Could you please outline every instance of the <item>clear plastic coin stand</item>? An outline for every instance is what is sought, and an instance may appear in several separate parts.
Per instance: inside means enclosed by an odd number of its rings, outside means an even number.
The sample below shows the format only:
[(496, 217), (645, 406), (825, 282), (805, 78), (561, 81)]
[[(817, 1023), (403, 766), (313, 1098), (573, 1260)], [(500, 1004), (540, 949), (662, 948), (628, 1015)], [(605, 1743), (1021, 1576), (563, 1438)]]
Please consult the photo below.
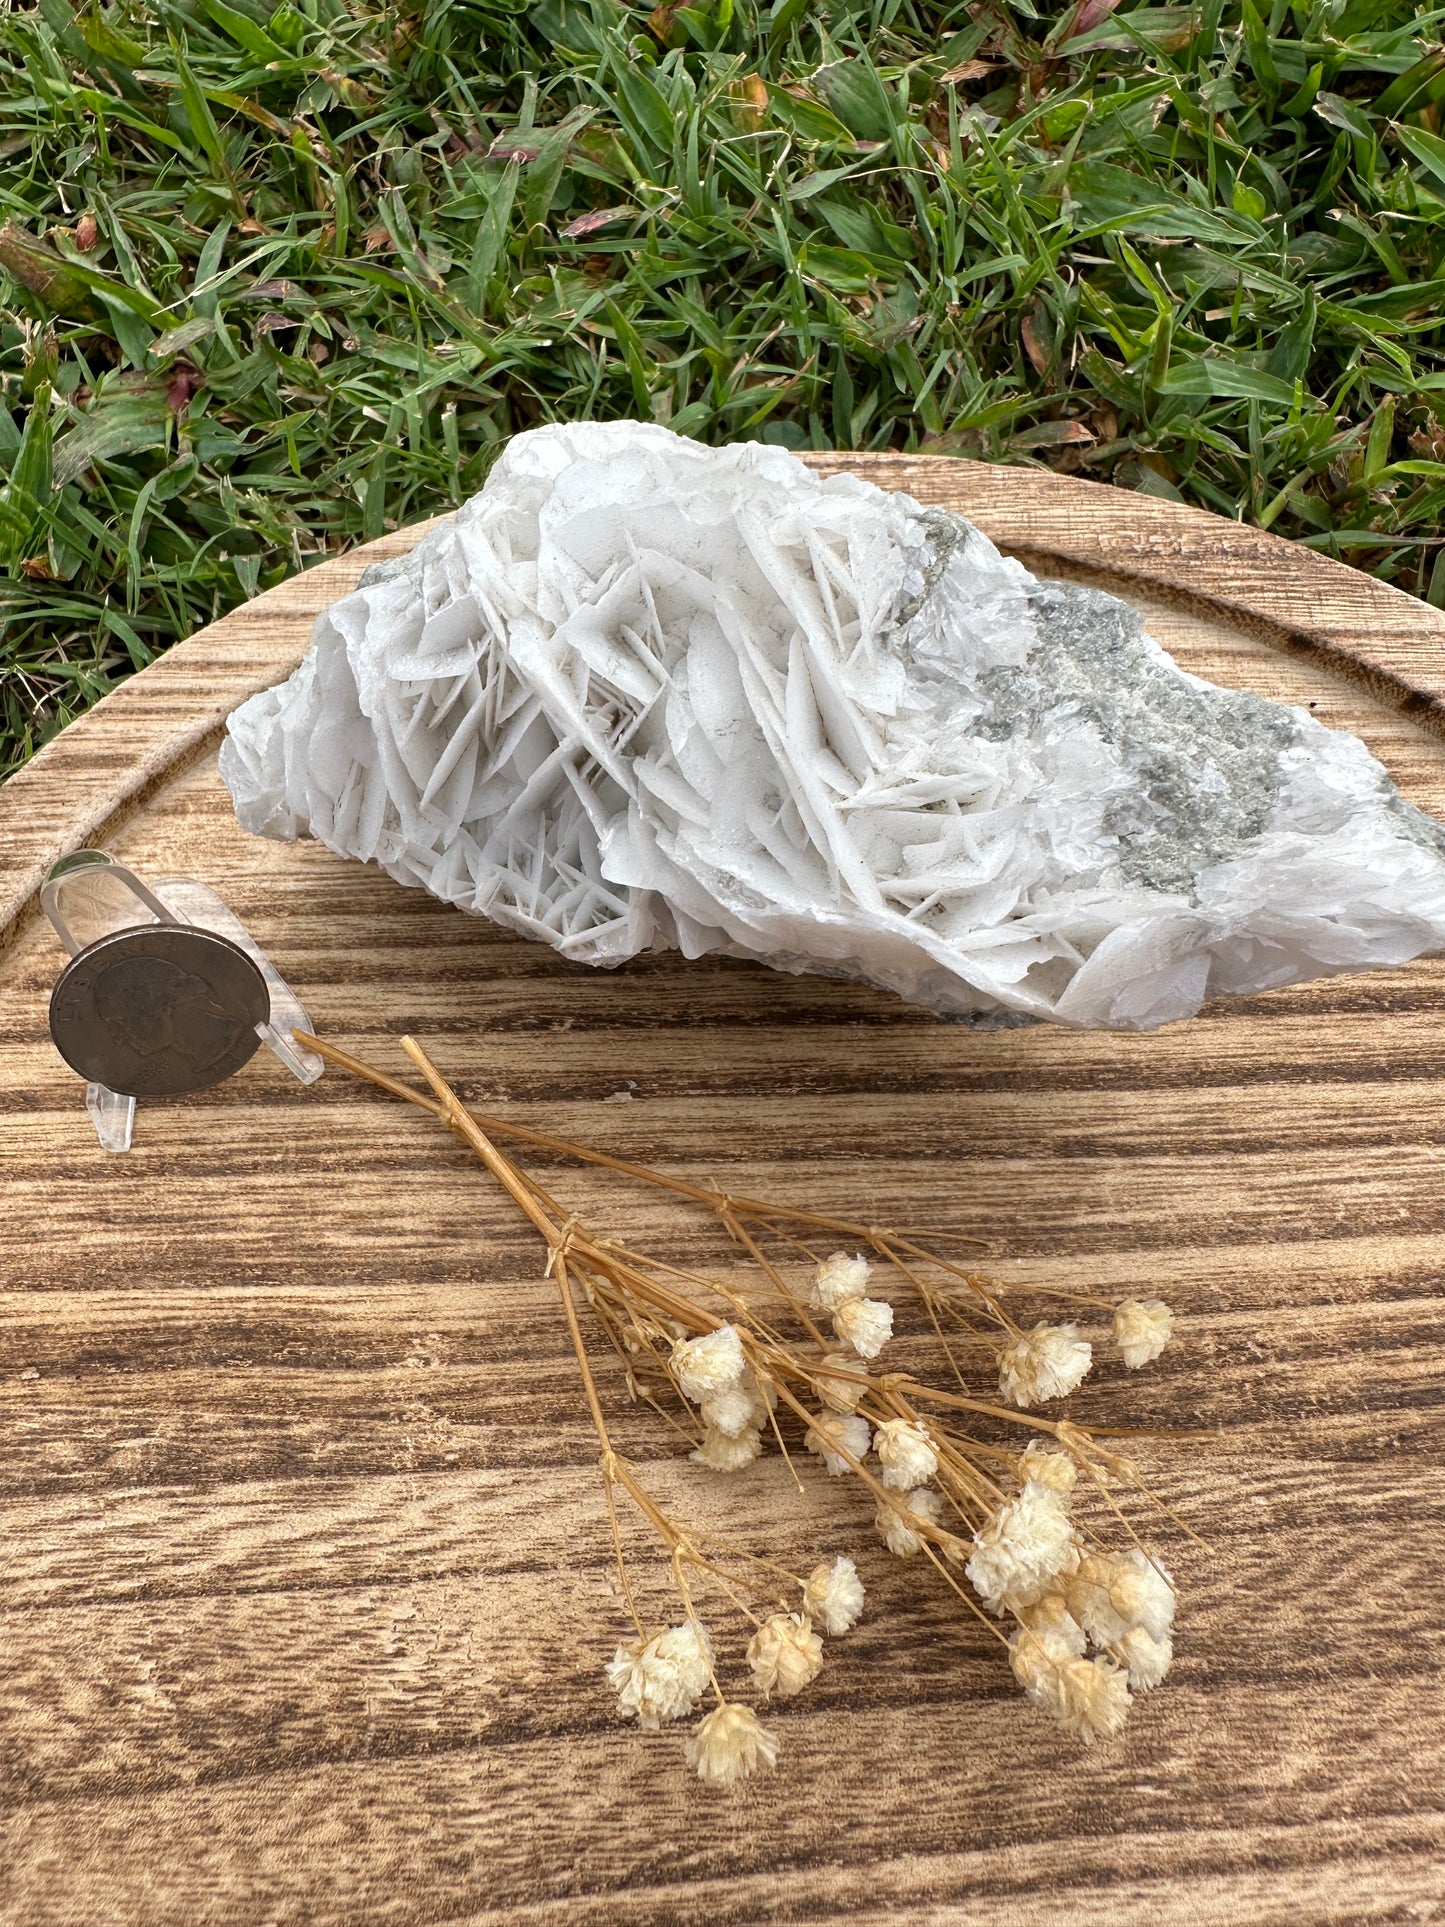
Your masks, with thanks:
[[(213, 950), (242, 951), (263, 981), (264, 989), (242, 959), (239, 966), (256, 987), (243, 1024), (301, 1083), (312, 1084), (325, 1068), (321, 1056), (298, 1045), (293, 1032), (312, 1029), (304, 1007), (241, 922), (214, 890), (193, 877), (165, 876), (146, 882), (103, 852), (85, 848), (55, 863), (41, 892), (42, 907), (72, 959), (56, 987), (61, 1011), (52, 1000), (51, 1032), (66, 1061), (85, 1075), (86, 1040), (65, 1032), (65, 1017), (77, 1004), (61, 995), (67, 980), (85, 969), (77, 960), (120, 954), (123, 977), (125, 951), (153, 953), (167, 945), (205, 949), (199, 931), (225, 941)], [(121, 1153), (131, 1148), (137, 1098), (90, 1077), (86, 1089), (86, 1107), (103, 1149)], [(259, 1045), (245, 1036), (238, 1048), (213, 1052), (211, 1064), (173, 1066), (166, 1092), (205, 1088), (230, 1074), (226, 1064), (243, 1062)], [(164, 1022), (166, 1014), (140, 996), (132, 1010), (121, 1012), (123, 1037), (141, 1054), (133, 1061), (162, 1061), (160, 1042), (136, 1034), (148, 1023)], [(152, 955), (138, 966), (155, 980), (156, 968), (180, 981), (187, 975), (180, 966), (162, 960), (158, 967)], [(191, 977), (204, 1011), (208, 987)], [(147, 1042), (157, 1042), (153, 1056), (146, 1060)], [(266, 1010), (264, 1020), (251, 1023), (257, 1009)]]

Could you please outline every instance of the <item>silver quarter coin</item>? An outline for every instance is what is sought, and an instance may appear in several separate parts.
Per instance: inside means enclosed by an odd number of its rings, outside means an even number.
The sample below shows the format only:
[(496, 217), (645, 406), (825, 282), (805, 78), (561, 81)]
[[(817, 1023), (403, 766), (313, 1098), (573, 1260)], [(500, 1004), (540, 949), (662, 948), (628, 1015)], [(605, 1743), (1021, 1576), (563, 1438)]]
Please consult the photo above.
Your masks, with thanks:
[(71, 960), (56, 983), (50, 1002), (50, 1033), (63, 1059), (83, 1077), (121, 1094), (142, 1098), (180, 1095), (214, 1086), (243, 1066), (260, 1046), (255, 1025), (269, 1021), (270, 999), (263, 975), (245, 951), (228, 939), (194, 925), (156, 924), (118, 931), (98, 939)]

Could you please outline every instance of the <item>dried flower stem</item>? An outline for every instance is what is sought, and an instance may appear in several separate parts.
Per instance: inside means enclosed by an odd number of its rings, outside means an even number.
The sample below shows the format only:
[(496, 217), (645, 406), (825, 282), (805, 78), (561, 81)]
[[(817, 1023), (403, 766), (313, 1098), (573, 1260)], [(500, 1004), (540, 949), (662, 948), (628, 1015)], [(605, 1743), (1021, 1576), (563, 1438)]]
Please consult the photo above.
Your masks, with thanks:
[(620, 1582), (633, 1621), (641, 1635), (644, 1630), (626, 1567), (613, 1489), (621, 1465), (611, 1441), (576, 1312), (566, 1264), (566, 1248), (572, 1221), (560, 1226), (549, 1218), (509, 1162), (499, 1154), (486, 1134), (463, 1107), (420, 1046), (409, 1036), (401, 1038), (402, 1047), (422, 1072), (438, 1097), (438, 1114), (473, 1149), (549, 1244), (548, 1271), (553, 1274), (594, 1426), (602, 1446), (603, 1483)]
[[(1145, 1550), (1106, 1484), (1118, 1478), (1152, 1498), (1131, 1462), (1079, 1425), (1018, 1409), (1069, 1393), (1092, 1366), (1092, 1348), (1073, 1325), (1019, 1325), (1000, 1299), (1029, 1285), (1003, 1285), (929, 1249), (919, 1237), (694, 1184), (536, 1130), (469, 1111), (412, 1037), (401, 1043), (431, 1089), (428, 1097), (316, 1037), (299, 1038), (329, 1060), (438, 1117), (473, 1150), (543, 1240), (595, 1431), (617, 1567), (637, 1636), (607, 1667), (622, 1708), (648, 1729), (691, 1712), (709, 1682), (719, 1702), (688, 1748), (704, 1780), (720, 1784), (773, 1763), (778, 1742), (718, 1684), (711, 1637), (697, 1613), (693, 1579), (704, 1575), (754, 1631), (746, 1654), (760, 1691), (790, 1696), (812, 1681), (824, 1661), (807, 1612), (816, 1600), (830, 1637), (856, 1621), (864, 1591), (850, 1559), (817, 1568), (809, 1578), (674, 1520), (612, 1443), (579, 1315), (577, 1288), (625, 1369), (628, 1388), (686, 1436), (703, 1436), (692, 1457), (724, 1474), (752, 1463), (769, 1428), (802, 1491), (778, 1415), (797, 1420), (829, 1474), (854, 1476), (876, 1502), (878, 1531), (901, 1558), (919, 1553), (1002, 1644), (1027, 1695), (1085, 1740), (1117, 1731), (1130, 1700), (1122, 1663), (1141, 1691), (1159, 1683), (1172, 1655), (1173, 1583)], [(751, 1291), (598, 1236), (495, 1145), (498, 1134), (659, 1187), (706, 1209), (745, 1255), (760, 1288)], [(893, 1331), (893, 1305), (866, 1295), (872, 1266), (860, 1253), (819, 1256), (807, 1234), (821, 1232), (865, 1245), (921, 1302), (962, 1389), (946, 1392), (904, 1372), (869, 1369)], [(630, 1580), (615, 1497), (620, 1488), (664, 1546), (685, 1623), (649, 1632)], [(1130, 1370), (1150, 1361), (1168, 1340), (1173, 1316), (1157, 1299), (1126, 1299), (1120, 1307), (1085, 1292), (1047, 1292), (1112, 1312), (1114, 1340)], [(942, 1328), (944, 1314), (993, 1356), (1006, 1404), (970, 1395)], [(1131, 1552), (1115, 1555), (1068, 1512), (1080, 1470), (1134, 1543)], [(1026, 1453), (961, 1428), (954, 1415), (1029, 1433)], [(812, 1268), (811, 1283), (800, 1288), (784, 1267), (803, 1258)], [(662, 1387), (688, 1417), (685, 1429), (651, 1393)], [(761, 1620), (744, 1595), (771, 1597), (780, 1610)], [(982, 1607), (954, 1575), (964, 1566)], [(801, 1590), (804, 1612), (786, 1610)], [(1011, 1640), (997, 1618), (1016, 1621)], [(1100, 1657), (1082, 1656), (1091, 1637)]]
[[(813, 1227), (835, 1237), (865, 1242), (883, 1259), (903, 1269), (902, 1254), (927, 1263), (958, 1281), (970, 1297), (1007, 1330), (1018, 1330), (998, 1302), (998, 1293), (1014, 1289), (1112, 1312), (1112, 1301), (1074, 1289), (1031, 1283), (1015, 1287), (995, 1279), (986, 1279), (917, 1242), (916, 1236), (896, 1229), (821, 1214), (778, 1202), (760, 1200), (689, 1181), (535, 1128), (461, 1106), (453, 1093), (452, 1102), (490, 1138), (509, 1138), (574, 1160), (599, 1166), (708, 1206), (735, 1236), (739, 1236), (739, 1213), (776, 1234), (778, 1219)], [(445, 1117), (445, 1106), (327, 1041), (297, 1030), (296, 1040), (338, 1066), (438, 1117)], [(928, 1234), (986, 1249), (989, 1241), (951, 1229)], [(785, 1285), (781, 1293), (806, 1317), (805, 1309)], [(914, 1271), (909, 1273), (911, 1280), (931, 1296)]]
[[(897, 1233), (862, 1224), (702, 1186), (569, 1140), (482, 1112), (465, 1112), (489, 1137), (506, 1137), (669, 1190), (715, 1209), (719, 1214), (743, 1212), (764, 1223), (779, 1218), (813, 1226), (834, 1236), (873, 1243), (876, 1237), (897, 1238), (901, 1247), (924, 1257), (932, 1256)], [(445, 1117), (445, 1106), (326, 1041), (299, 1030), (293, 1033), (298, 1043), (348, 1071), (438, 1117)], [(957, 1232), (946, 1234), (957, 1240), (986, 1247), (988, 1241)], [(939, 1260), (940, 1268), (956, 1271), (966, 1281), (968, 1274)], [(464, 1109), (453, 1096), (457, 1109)]]

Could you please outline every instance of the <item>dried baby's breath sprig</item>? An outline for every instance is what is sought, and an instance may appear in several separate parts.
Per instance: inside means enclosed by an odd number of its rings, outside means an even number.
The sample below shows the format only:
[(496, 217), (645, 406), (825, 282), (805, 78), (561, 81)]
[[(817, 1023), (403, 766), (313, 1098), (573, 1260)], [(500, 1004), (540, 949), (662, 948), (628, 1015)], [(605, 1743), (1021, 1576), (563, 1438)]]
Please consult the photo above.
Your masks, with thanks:
[(695, 1338), (677, 1340), (671, 1355), (672, 1372), (685, 1397), (697, 1404), (726, 1393), (740, 1386), (747, 1365), (738, 1331), (731, 1325), (724, 1324)]
[(865, 1298), (872, 1267), (861, 1254), (849, 1255), (837, 1251), (817, 1266), (809, 1287), (808, 1302), (813, 1308), (830, 1313), (838, 1311), (842, 1306)]
[(792, 1697), (800, 1692), (816, 1678), (823, 1665), (822, 1640), (812, 1629), (811, 1620), (802, 1613), (775, 1613), (768, 1617), (753, 1636), (745, 1653), (757, 1686), (764, 1696)]
[(1056, 1325), (1040, 1322), (1027, 1335), (1022, 1333), (1002, 1350), (999, 1361), (1000, 1390), (1022, 1409), (1067, 1396), (1082, 1382), (1092, 1365), (1092, 1347), (1081, 1337), (1075, 1324)]
[[(785, 1453), (796, 1480), (800, 1440), (831, 1475), (856, 1478), (870, 1495), (883, 1544), (940, 1577), (1003, 1645), (1026, 1696), (1084, 1741), (1117, 1732), (1135, 1691), (1157, 1685), (1172, 1658), (1173, 1584), (1123, 1517), (1116, 1491), (1148, 1492), (1133, 1462), (1074, 1421), (1029, 1415), (1028, 1408), (1068, 1396), (1093, 1366), (1094, 1348), (1074, 1322), (1018, 1323), (1004, 1300), (1032, 1289), (980, 1275), (913, 1234), (718, 1191), (511, 1122), (469, 1113), (413, 1039), (402, 1044), (431, 1087), (427, 1096), (316, 1039), (302, 1039), (327, 1058), (436, 1115), (469, 1144), (542, 1238), (595, 1430), (617, 1568), (636, 1637), (620, 1645), (606, 1670), (621, 1712), (649, 1732), (692, 1713), (710, 1692), (717, 1702), (690, 1735), (686, 1757), (707, 1784), (726, 1785), (775, 1764), (778, 1740), (719, 1684), (714, 1637), (698, 1613), (703, 1591), (749, 1627), (744, 1658), (757, 1691), (784, 1699), (808, 1688), (824, 1661), (821, 1637), (849, 1630), (863, 1609), (864, 1589), (853, 1560), (838, 1555), (802, 1579), (786, 1566), (674, 1519), (612, 1442), (580, 1321), (585, 1313), (621, 1362), (627, 1388), (690, 1440), (692, 1460), (713, 1471), (743, 1475), (773, 1442)], [(593, 1232), (496, 1145), (506, 1136), (668, 1191), (708, 1212), (740, 1249), (746, 1279), (699, 1273)], [(875, 1363), (893, 1334), (895, 1305), (876, 1291), (883, 1268), (920, 1303), (960, 1388), (954, 1392)], [(623, 1546), (619, 1492), (658, 1538), (682, 1613), (660, 1632), (644, 1618)], [(1169, 1338), (1173, 1315), (1157, 1300), (1108, 1301), (1051, 1286), (1049, 1296), (1107, 1312), (1126, 1368), (1149, 1362)], [(972, 1396), (955, 1347), (982, 1351), (1008, 1404)], [(1133, 1543), (1114, 1553), (1099, 1533), (1118, 1522)], [(848, 1350), (833, 1350), (819, 1320), (829, 1321)], [(1106, 1516), (1079, 1522), (1080, 1502)]]
[(1048, 1486), (1030, 1480), (1019, 1495), (998, 1508), (977, 1536), (965, 1571), (986, 1605), (995, 1610), (1033, 1605), (1063, 1575), (1071, 1573), (1079, 1566), (1080, 1551), (1065, 1496)]
[(1070, 1576), (1065, 1592), (1070, 1612), (1098, 1647), (1111, 1647), (1135, 1630), (1142, 1630), (1155, 1642), (1165, 1641), (1172, 1631), (1175, 1608), (1175, 1591), (1163, 1570), (1135, 1547), (1121, 1553), (1095, 1552), (1082, 1559)]
[(759, 1428), (766, 1420), (769, 1410), (753, 1390), (741, 1381), (727, 1390), (704, 1397), (700, 1403), (700, 1412), (706, 1427), (732, 1438), (737, 1438), (746, 1431)]
[(1047, 1592), (1032, 1604), (1015, 1606), (1014, 1610), (1020, 1626), (1034, 1633), (1048, 1633), (1065, 1643), (1076, 1656), (1084, 1657), (1088, 1643), (1086, 1634), (1070, 1614), (1064, 1594), (1057, 1592)]
[(723, 1702), (702, 1720), (687, 1741), (686, 1759), (705, 1783), (726, 1787), (776, 1764), (779, 1747), (776, 1737), (760, 1724), (755, 1713), (745, 1705)]
[(1173, 1313), (1166, 1304), (1156, 1299), (1143, 1300), (1126, 1299), (1117, 1306), (1112, 1323), (1113, 1337), (1128, 1369), (1136, 1370), (1156, 1359), (1167, 1344), (1173, 1325)]
[(806, 1449), (821, 1459), (830, 1477), (846, 1476), (867, 1455), (872, 1443), (872, 1432), (866, 1420), (855, 1414), (823, 1413), (817, 1414), (805, 1436)]
[(861, 1616), (865, 1599), (865, 1590), (853, 1561), (845, 1556), (838, 1556), (831, 1563), (818, 1565), (809, 1577), (804, 1589), (804, 1610), (808, 1617), (820, 1623), (826, 1633), (835, 1637), (847, 1632), (856, 1624)]
[(851, 1346), (862, 1358), (871, 1360), (877, 1357), (892, 1336), (893, 1322), (893, 1308), (887, 1302), (865, 1298), (852, 1298), (840, 1304), (833, 1314), (833, 1326), (838, 1337)]
[(910, 1419), (891, 1419), (880, 1424), (874, 1434), (873, 1442), (882, 1470), (882, 1483), (890, 1489), (909, 1490), (925, 1485), (936, 1474), (939, 1464), (938, 1455), (924, 1426)]
[(867, 1365), (857, 1355), (831, 1353), (824, 1356), (815, 1368), (815, 1388), (821, 1401), (829, 1410), (842, 1413), (854, 1412), (868, 1388)]
[(875, 1515), (875, 1525), (889, 1551), (902, 1558), (914, 1557), (924, 1550), (928, 1539), (927, 1527), (939, 1525), (943, 1515), (938, 1495), (929, 1488), (909, 1492), (903, 1500), (880, 1499)]
[(1108, 1652), (1127, 1672), (1130, 1687), (1136, 1693), (1152, 1689), (1162, 1681), (1172, 1661), (1173, 1651), (1172, 1637), (1155, 1638), (1142, 1627), (1132, 1627), (1121, 1639), (1109, 1645)]
[(738, 1472), (750, 1464), (761, 1455), (763, 1447), (762, 1434), (758, 1429), (750, 1428), (733, 1435), (709, 1426), (705, 1430), (702, 1442), (690, 1455), (695, 1462), (722, 1473)]
[(1046, 1486), (1063, 1495), (1072, 1493), (1077, 1483), (1078, 1471), (1075, 1460), (1066, 1453), (1050, 1449), (1041, 1439), (1030, 1440), (1019, 1462), (1018, 1473), (1020, 1480), (1026, 1483), (1031, 1481)]
[(624, 1715), (635, 1716), (644, 1731), (657, 1731), (662, 1723), (691, 1715), (710, 1683), (713, 1653), (710, 1637), (700, 1623), (690, 1622), (620, 1646), (605, 1671)]
[(1097, 1737), (1111, 1737), (1121, 1729), (1131, 1703), (1127, 1675), (1108, 1658), (1085, 1659), (1077, 1654), (1067, 1640), (1056, 1633), (1020, 1629), (1011, 1642), (1011, 1659), (1014, 1672), (1029, 1699), (1053, 1715), (1059, 1724), (1087, 1744)]

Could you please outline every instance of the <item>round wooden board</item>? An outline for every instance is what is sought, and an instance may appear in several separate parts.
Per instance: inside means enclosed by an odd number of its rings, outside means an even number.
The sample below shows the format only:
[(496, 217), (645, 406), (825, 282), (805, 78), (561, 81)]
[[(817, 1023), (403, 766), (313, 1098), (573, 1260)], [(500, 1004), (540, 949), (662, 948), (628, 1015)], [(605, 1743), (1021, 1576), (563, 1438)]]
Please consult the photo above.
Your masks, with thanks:
[[(667, 955), (593, 974), (311, 845), (285, 847), (241, 834), (214, 766), (223, 715), (300, 659), (315, 612), (415, 529), (293, 580), (179, 647), (66, 732), (0, 795), (0, 1138), (5, 1156), (0, 1921), (19, 1927), (387, 1927), (831, 1921), (1019, 1927), (1265, 1927), (1442, 1920), (1440, 1289), (1445, 1227), (1441, 961), (1220, 1005), (1148, 1037), (1037, 1029), (977, 1035), (861, 987)], [(852, 1483), (806, 1474), (804, 1503), (775, 1455), (728, 1482), (695, 1469), (602, 1366), (619, 1431), (670, 1503), (796, 1560), (852, 1551), (870, 1587), (869, 1611), (808, 1694), (769, 1715), (785, 1747), (776, 1775), (730, 1796), (705, 1791), (684, 1769), (680, 1738), (620, 1726), (599, 1670), (623, 1634), (586, 1415), (539, 1248), (470, 1157), (431, 1120), (333, 1072), (305, 1091), (264, 1055), (219, 1090), (141, 1111), (132, 1155), (104, 1156), (44, 1024), (60, 953), (33, 900), (53, 856), (99, 838), (141, 872), (201, 875), (246, 919), (332, 1039), (400, 1072), (399, 1033), (416, 1031), (471, 1100), (624, 1154), (864, 1219), (957, 1225), (990, 1240), (1009, 1274), (1166, 1296), (1180, 1312), (1179, 1341), (1146, 1373), (1101, 1366), (1072, 1404), (1097, 1423), (1217, 1427), (1212, 1443), (1147, 1447), (1153, 1484), (1211, 1549), (1166, 1524), (1155, 1536), (1182, 1589), (1176, 1667), (1112, 1745), (1081, 1752), (1020, 1700), (990, 1639), (935, 1579), (882, 1551)], [(1366, 738), (1413, 801), (1445, 814), (1445, 621), (1397, 592), (1259, 533), (1170, 505), (1044, 475), (926, 458), (824, 458), (964, 512), (1043, 572), (1083, 576), (1130, 595), (1186, 668), (1296, 702)], [(667, 1203), (563, 1166), (548, 1181), (586, 1217), (682, 1255), (715, 1254), (715, 1241)], [(900, 1297), (898, 1363), (925, 1362), (921, 1316)]]

